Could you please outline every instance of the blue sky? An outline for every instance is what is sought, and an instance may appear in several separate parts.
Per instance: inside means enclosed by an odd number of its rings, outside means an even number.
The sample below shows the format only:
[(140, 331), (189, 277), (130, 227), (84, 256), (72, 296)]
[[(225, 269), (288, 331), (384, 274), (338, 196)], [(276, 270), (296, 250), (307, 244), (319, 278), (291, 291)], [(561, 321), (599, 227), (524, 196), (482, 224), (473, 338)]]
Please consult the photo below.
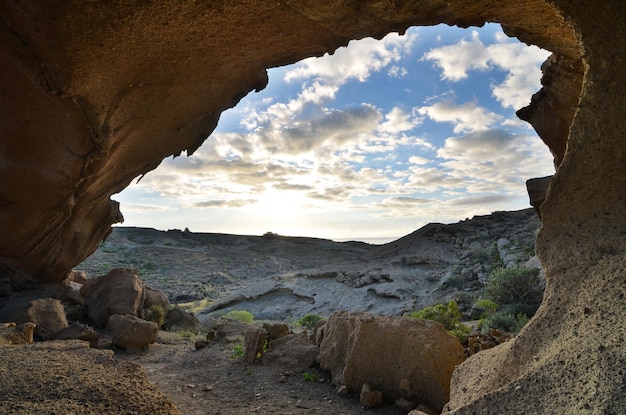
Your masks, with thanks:
[(554, 173), (551, 154), (529, 125), (515, 118), (515, 111), (528, 104), (531, 96), (540, 88), (540, 66), (550, 53), (534, 47), (529, 47), (504, 35), (499, 25), (489, 24), (482, 28), (464, 29), (445, 26), (410, 28), (405, 35), (390, 34), (380, 41), (369, 38), (353, 42), (331, 55), (303, 60), (293, 65), (269, 70), (269, 87), (258, 93), (250, 93), (234, 108), (222, 114), (217, 129), (194, 155), (167, 159), (154, 171), (116, 196), (126, 220), (123, 225), (211, 232), (258, 235), (268, 232), (297, 236), (312, 236), (339, 240), (354, 239), (382, 242), (398, 238), (430, 222), (452, 222), (498, 210), (515, 210), (529, 207), (524, 180)]

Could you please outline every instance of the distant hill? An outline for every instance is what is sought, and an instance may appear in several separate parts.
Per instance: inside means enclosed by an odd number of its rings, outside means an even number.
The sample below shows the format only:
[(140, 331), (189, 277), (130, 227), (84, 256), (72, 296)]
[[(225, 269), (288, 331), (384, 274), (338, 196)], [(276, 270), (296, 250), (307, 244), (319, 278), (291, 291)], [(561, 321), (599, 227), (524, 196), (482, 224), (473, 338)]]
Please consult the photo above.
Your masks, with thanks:
[[(534, 243), (540, 223), (532, 209), (509, 212), (496, 212), (451, 224), (431, 223), (389, 244), (373, 245), (362, 242), (338, 242), (316, 238), (283, 236), (270, 233), (263, 236), (254, 236), (191, 232), (178, 230), (161, 231), (149, 228), (115, 227), (109, 237), (94, 254), (77, 267), (92, 276), (104, 274), (114, 267), (133, 267), (148, 285), (167, 293), (172, 302), (185, 302), (208, 298), (215, 301), (211, 311), (246, 308), (270, 318), (313, 311), (323, 315), (337, 308), (362, 308), (372, 311), (395, 314), (407, 309), (454, 297), (459, 292), (473, 292), (480, 289), (492, 267), (526, 263), (534, 254)], [(277, 307), (276, 302), (285, 306)]]

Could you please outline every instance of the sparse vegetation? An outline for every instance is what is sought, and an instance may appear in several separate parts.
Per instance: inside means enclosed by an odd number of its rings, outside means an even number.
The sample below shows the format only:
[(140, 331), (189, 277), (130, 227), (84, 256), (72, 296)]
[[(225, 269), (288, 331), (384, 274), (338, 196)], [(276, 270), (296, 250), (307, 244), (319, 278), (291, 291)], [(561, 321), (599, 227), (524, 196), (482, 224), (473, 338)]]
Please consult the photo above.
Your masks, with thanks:
[(488, 279), (488, 283), (485, 292), (485, 296), (500, 305), (511, 304), (520, 304), (539, 305), (543, 297), (543, 286), (540, 279), (538, 269), (517, 266), (509, 268), (498, 267), (491, 272)]
[(231, 354), (231, 358), (236, 359), (242, 358), (244, 354), (244, 346), (242, 342), (235, 344), (233, 348), (233, 353)]
[(444, 325), (448, 333), (459, 338), (463, 344), (465, 343), (470, 332), (469, 326), (462, 324), (461, 319), (462, 315), (455, 300), (451, 300), (446, 304), (442, 303), (423, 308), (422, 310), (411, 312), (406, 316), (413, 318), (435, 321)]
[(317, 374), (309, 372), (305, 372), (304, 371), (303, 376), (304, 381), (310, 382), (314, 382), (318, 380), (318, 378)]
[(479, 326), (482, 331), (486, 331), (491, 328), (518, 333), (535, 313), (543, 298), (543, 285), (540, 279), (538, 269), (532, 269), (518, 266), (509, 268), (496, 268), (490, 273), (485, 293), (486, 299), (480, 301), (477, 306), (486, 309), (485, 317), (480, 321)]
[(231, 310), (226, 314), (222, 317), (224, 318), (238, 321), (250, 324), (254, 322), (254, 318), (252, 314), (252, 313), (249, 312), (244, 310)]
[(306, 314), (305, 316), (299, 319), (296, 323), (298, 326), (303, 327), (308, 329), (312, 329), (318, 321), (324, 320), (324, 318), (318, 315), (312, 314)]

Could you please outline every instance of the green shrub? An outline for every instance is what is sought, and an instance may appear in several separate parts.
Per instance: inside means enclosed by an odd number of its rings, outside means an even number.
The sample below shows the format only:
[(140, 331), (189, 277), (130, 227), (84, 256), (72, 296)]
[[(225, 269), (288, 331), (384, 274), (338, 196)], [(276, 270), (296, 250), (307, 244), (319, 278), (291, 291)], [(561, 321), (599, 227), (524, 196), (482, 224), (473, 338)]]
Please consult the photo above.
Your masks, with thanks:
[(498, 308), (498, 306), (494, 301), (487, 299), (482, 299), (475, 303), (475, 307), (481, 310), (484, 310), (483, 317), (482, 315), (483, 318), (488, 316), (496, 312)]
[(151, 321), (157, 323), (158, 327), (162, 327), (164, 323), (168, 313), (168, 307), (164, 304), (155, 304), (144, 310), (144, 320)]
[(436, 321), (444, 325), (447, 330), (452, 330), (458, 327), (460, 323), (461, 315), (458, 305), (455, 300), (451, 300), (446, 304), (442, 303), (432, 306), (426, 307), (421, 310), (409, 313), (408, 316), (412, 318)]
[(301, 327), (307, 328), (308, 329), (312, 329), (318, 321), (324, 320), (324, 318), (318, 315), (312, 314), (306, 314), (306, 315), (297, 321), (296, 324)]
[(233, 353), (231, 354), (231, 358), (236, 359), (243, 357), (244, 353), (244, 347), (243, 343), (239, 343), (235, 345), (233, 349)]
[(537, 306), (541, 303), (543, 296), (543, 286), (540, 279), (538, 269), (521, 267), (504, 268), (500, 267), (495, 269), (490, 273), (487, 286), (485, 292), (485, 296), (500, 305), (517, 304), (525, 304)]
[(317, 381), (318, 377), (315, 373), (305, 372), (303, 374), (303, 379), (308, 382), (313, 382)]
[(253, 315), (249, 312), (244, 310), (232, 310), (223, 316), (223, 318), (240, 321), (240, 322), (249, 323), (249, 324), (253, 323), (254, 319)]
[(443, 324), (449, 334), (459, 338), (464, 345), (467, 341), (467, 338), (470, 332), (470, 327), (461, 323), (461, 319), (462, 315), (455, 300), (451, 300), (446, 304), (442, 303), (427, 307), (421, 310), (409, 313), (407, 316), (413, 318), (435, 321)]
[(523, 313), (516, 313), (505, 311), (501, 311), (493, 314), (481, 321), (479, 326), (482, 332), (486, 332), (490, 328), (501, 330), (513, 333), (518, 333), (529, 320), (528, 316)]

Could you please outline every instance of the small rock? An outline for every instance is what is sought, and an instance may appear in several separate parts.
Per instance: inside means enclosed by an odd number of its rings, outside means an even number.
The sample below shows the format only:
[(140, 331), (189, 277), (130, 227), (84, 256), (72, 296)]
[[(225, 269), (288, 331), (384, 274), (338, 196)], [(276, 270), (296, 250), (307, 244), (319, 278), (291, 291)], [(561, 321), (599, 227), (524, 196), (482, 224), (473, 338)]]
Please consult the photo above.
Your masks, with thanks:
[(417, 403), (413, 402), (401, 397), (395, 401), (396, 408), (397, 407), (407, 412), (417, 407)]
[(279, 383), (286, 383), (287, 381), (287, 377), (284, 375), (282, 375), (278, 380)]
[(33, 342), (33, 334), (36, 326), (35, 323), (27, 322), (18, 326), (14, 323), (4, 323), (0, 324), (0, 344), (7, 345), (15, 345), (31, 343)]
[(199, 350), (206, 347), (210, 344), (209, 341), (202, 339), (200, 340), (196, 340), (194, 343), (195, 350)]
[(349, 393), (350, 392), (348, 387), (345, 385), (341, 385), (337, 390), (337, 394), (340, 396), (347, 396)]
[(372, 408), (381, 404), (382, 402), (382, 392), (372, 389), (369, 384), (365, 383), (362, 387), (360, 395), (360, 402), (363, 407), (368, 408)]

